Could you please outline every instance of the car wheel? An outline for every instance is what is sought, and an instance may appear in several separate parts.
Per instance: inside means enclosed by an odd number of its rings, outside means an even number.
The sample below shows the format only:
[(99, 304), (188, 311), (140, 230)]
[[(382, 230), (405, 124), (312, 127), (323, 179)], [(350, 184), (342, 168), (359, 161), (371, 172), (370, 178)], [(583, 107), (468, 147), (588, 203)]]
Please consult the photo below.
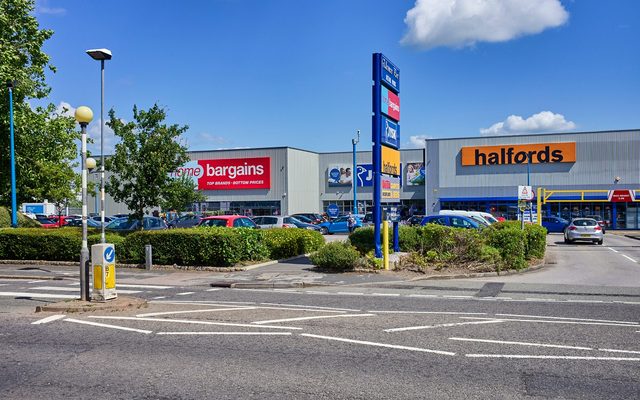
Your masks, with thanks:
[(325, 227), (321, 227), (320, 232), (323, 236), (324, 235), (328, 234), (328, 229)]
[(597, 243), (599, 244), (597, 245), (603, 245), (603, 240), (599, 240)]
[(566, 244), (570, 243), (570, 242), (566, 236), (565, 234), (564, 239), (564, 243)]

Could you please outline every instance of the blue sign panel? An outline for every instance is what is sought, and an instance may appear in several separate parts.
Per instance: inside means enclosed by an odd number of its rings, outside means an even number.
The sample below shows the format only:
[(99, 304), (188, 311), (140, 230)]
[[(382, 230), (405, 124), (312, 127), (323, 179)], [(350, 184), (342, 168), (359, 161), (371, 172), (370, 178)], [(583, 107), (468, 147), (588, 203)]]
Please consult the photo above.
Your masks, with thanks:
[(106, 262), (111, 263), (114, 261), (115, 257), (115, 251), (114, 247), (108, 247), (104, 250), (104, 254), (103, 255)]
[(30, 213), (39, 214), (44, 213), (44, 205), (28, 205), (26, 206), (25, 207), (25, 212)]
[(335, 203), (334, 205), (333, 203), (328, 205), (326, 210), (327, 214), (330, 218), (334, 218), (338, 217), (339, 213), (339, 208)]
[(395, 149), (399, 149), (400, 145), (400, 125), (385, 117), (382, 115), (381, 140), (382, 144), (384, 144)]
[(388, 86), (392, 89), (399, 93), (400, 88), (399, 73), (400, 73), (399, 68), (392, 63), (383, 55), (381, 55), (381, 82)]
[(357, 187), (369, 187), (373, 186), (373, 164), (361, 164), (357, 166)]

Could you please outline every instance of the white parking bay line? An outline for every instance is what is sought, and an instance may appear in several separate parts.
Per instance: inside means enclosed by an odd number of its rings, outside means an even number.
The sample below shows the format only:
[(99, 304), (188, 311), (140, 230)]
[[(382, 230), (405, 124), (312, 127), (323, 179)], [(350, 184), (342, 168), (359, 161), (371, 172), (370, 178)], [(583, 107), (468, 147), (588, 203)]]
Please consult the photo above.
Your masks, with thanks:
[(264, 324), (284, 322), (298, 321), (318, 319), (334, 318), (357, 317), (364, 317), (375, 316), (375, 314), (342, 314), (338, 315), (318, 316), (302, 317), (292, 318), (272, 320), (256, 321), (252, 322), (252, 324), (260, 325)]
[(383, 331), (388, 332), (398, 332), (414, 330), (430, 329), (444, 327), (449, 327), (469, 325), (487, 324), (494, 323), (498, 323), (503, 322), (503, 320), (495, 319), (489, 319), (491, 320), (468, 322), (456, 323), (436, 324), (434, 325), (418, 326), (387, 329)]
[(87, 321), (78, 320), (76, 319), (68, 318), (63, 320), (63, 321), (95, 326), (108, 328), (136, 332), (149, 334), (153, 332), (149, 330), (144, 330), (131, 328), (108, 324), (99, 323)]
[(497, 354), (466, 354), (465, 357), (476, 358), (495, 358), (518, 359), (543, 359), (566, 360), (583, 360), (606, 361), (640, 361), (640, 358), (607, 357), (581, 356), (562, 356), (540, 355), (530, 355), (508, 354), (503, 355)]
[(302, 336), (320, 339), (339, 341), (349, 343), (359, 344), (380, 347), (421, 352), (432, 353), (451, 356), (455, 356), (456, 353), (444, 351), (422, 348), (411, 347), (381, 343), (348, 339), (344, 338), (324, 336), (317, 335), (311, 334), (299, 334)]
[[(45, 286), (41, 287), (35, 287), (30, 289), (35, 290), (42, 290), (55, 291), (72, 292), (76, 292), (80, 289), (79, 288), (73, 287), (58, 287), (48, 286)], [(118, 293), (124, 294), (128, 294), (141, 293), (141, 291), (116, 289)]]
[(611, 349), (598, 349), (599, 351), (608, 352), (624, 353), (635, 354), (640, 354), (640, 351), (625, 350)]
[(638, 262), (634, 259), (626, 255), (622, 254), (622, 256), (635, 263), (636, 263)]
[(341, 308), (337, 308), (320, 306), (316, 306), (302, 305), (294, 304), (272, 303), (266, 303), (264, 302), (259, 304), (264, 305), (281, 306), (292, 307), (296, 307), (308, 309), (330, 310), (335, 311), (354, 312), (358, 312), (362, 310)]
[(183, 293), (178, 293), (175, 295), (179, 296), (183, 296), (193, 294), (196, 292), (181, 292)]
[(40, 293), (18, 292), (0, 292), (0, 296), (13, 297), (41, 298), (64, 299), (72, 299), (79, 298), (79, 293), (78, 295), (64, 294), (56, 294)]
[[(530, 319), (501, 318), (500, 321), (505, 322), (523, 322), (542, 323), (559, 324), (582, 325), (610, 326), (625, 327), (630, 327), (637, 328), (639, 325), (633, 325), (626, 323), (614, 323), (592, 322), (571, 321), (559, 320), (552, 320)], [(462, 319), (476, 319), (491, 320), (490, 318), (472, 317), (459, 317)]]
[(450, 315), (487, 315), (487, 313), (479, 312), (478, 313), (474, 312), (464, 312), (442, 311), (379, 311), (371, 310), (368, 312), (375, 313), (383, 313), (406, 314), (427, 314)]
[(581, 350), (594, 350), (593, 348), (587, 347), (572, 346), (564, 345), (550, 344), (534, 343), (526, 342), (504, 341), (499, 340), (479, 339), (468, 338), (450, 337), (449, 340), (461, 341), (474, 342), (486, 343), (499, 344), (516, 345), (527, 346), (539, 347), (556, 348), (566, 349)]
[(618, 251), (612, 248), (608, 247), (607, 246), (608, 249), (616, 253), (618, 253)]
[(525, 317), (537, 319), (544, 319), (563, 320), (576, 321), (597, 322), (614, 323), (636, 325), (640, 325), (638, 322), (632, 321), (605, 320), (597, 319), (578, 318), (566, 317), (543, 316), (531, 315), (509, 314), (495, 314), (496, 316), (517, 317)]
[(29, 284), (33, 284), (38, 283), (45, 282), (48, 280), (35, 280), (27, 282)]
[(33, 324), (43, 324), (47, 323), (64, 318), (67, 316), (65, 315), (51, 315), (51, 316), (44, 318), (34, 322), (31, 323)]
[(116, 287), (136, 288), (145, 289), (170, 289), (174, 287), (172, 286), (152, 285), (132, 284), (122, 284), (118, 283)]
[(183, 314), (190, 313), (214, 312), (219, 311), (230, 311), (247, 310), (256, 309), (256, 307), (240, 307), (238, 308), (228, 308), (206, 309), (180, 311), (160, 312), (140, 314), (136, 315), (137, 318), (143, 317), (147, 317), (163, 315)]
[(89, 316), (89, 318), (100, 319), (127, 320), (129, 320), (159, 322), (166, 322), (190, 324), (209, 325), (223, 326), (246, 327), (257, 328), (278, 329), (301, 330), (303, 328), (296, 327), (276, 326), (243, 324), (233, 323), (226, 323), (209, 321), (191, 320), (170, 319), (158, 318), (143, 318), (131, 317), (109, 316)]
[(258, 335), (279, 336), (291, 335), (291, 332), (157, 332), (157, 335), (227, 335), (254, 336)]

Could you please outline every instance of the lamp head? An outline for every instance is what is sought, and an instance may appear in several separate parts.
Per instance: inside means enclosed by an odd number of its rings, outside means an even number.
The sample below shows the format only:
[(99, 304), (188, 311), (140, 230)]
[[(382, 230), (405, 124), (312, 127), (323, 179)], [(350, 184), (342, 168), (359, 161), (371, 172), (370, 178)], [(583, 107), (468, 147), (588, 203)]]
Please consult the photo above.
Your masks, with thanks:
[(102, 48), (98, 49), (90, 49), (85, 52), (94, 59), (97, 60), (109, 60), (112, 58), (112, 54), (110, 50), (105, 48)]
[(76, 109), (75, 114), (75, 120), (81, 124), (87, 124), (92, 121), (93, 117), (93, 113), (91, 109), (89, 107), (85, 106), (81, 106)]
[(92, 170), (96, 168), (96, 161), (94, 158), (90, 157), (86, 159), (86, 167), (88, 170)]
[(614, 178), (614, 183), (618, 183), (621, 179), (621, 177), (617, 176)]

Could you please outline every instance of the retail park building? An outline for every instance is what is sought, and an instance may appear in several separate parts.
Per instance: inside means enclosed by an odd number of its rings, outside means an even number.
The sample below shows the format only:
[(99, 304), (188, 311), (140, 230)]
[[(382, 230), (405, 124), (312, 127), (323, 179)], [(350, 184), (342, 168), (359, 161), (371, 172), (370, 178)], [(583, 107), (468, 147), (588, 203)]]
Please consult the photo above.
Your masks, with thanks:
[[(517, 219), (517, 190), (519, 185), (526, 185), (528, 180), (533, 189), (544, 188), (547, 194), (541, 215), (553, 215), (568, 218), (587, 215), (600, 215), (613, 229), (636, 229), (640, 227), (640, 215), (636, 198), (640, 201), (640, 130), (613, 131), (440, 139), (426, 140), (426, 149), (401, 149), (401, 177), (400, 204), (404, 214), (433, 214), (443, 209), (480, 210), (511, 219)], [(194, 211), (216, 211), (252, 215), (284, 215), (303, 212), (324, 212), (330, 204), (336, 204), (344, 214), (353, 210), (353, 178), (357, 181), (357, 198), (360, 214), (372, 209), (371, 149), (357, 152), (357, 174), (353, 172), (352, 151), (321, 153), (289, 147), (270, 148), (200, 151), (189, 152), (191, 162), (177, 172), (193, 177), (207, 200), (194, 206)], [(107, 198), (107, 214), (126, 212), (126, 207)], [(607, 197), (610, 190), (627, 190), (629, 195), (611, 199)]]

